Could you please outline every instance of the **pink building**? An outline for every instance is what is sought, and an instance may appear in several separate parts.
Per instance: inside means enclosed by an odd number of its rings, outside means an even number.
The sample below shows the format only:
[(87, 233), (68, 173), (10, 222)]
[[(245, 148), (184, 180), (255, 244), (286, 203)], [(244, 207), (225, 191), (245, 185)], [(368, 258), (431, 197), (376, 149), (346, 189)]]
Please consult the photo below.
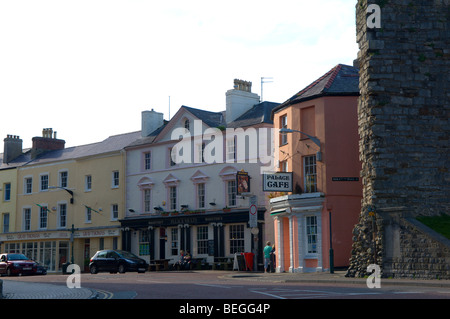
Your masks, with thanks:
[[(292, 172), (293, 182), (293, 193), (271, 193), (271, 215), (274, 219), (276, 254), (276, 269), (281, 272), (285, 271), (294, 272), (323, 271), (330, 269), (330, 256), (334, 255), (334, 267), (343, 267), (348, 266), (351, 253), (353, 227), (357, 222), (361, 207), (362, 187), (360, 176), (361, 164), (359, 160), (357, 102), (359, 91), (358, 84), (359, 80), (357, 68), (350, 66), (339, 64), (314, 82), (274, 109), (273, 114), (276, 140), (279, 144), (278, 153), (278, 171)], [(279, 133), (280, 128), (288, 129), (285, 133)], [(333, 250), (330, 255), (330, 243)]]

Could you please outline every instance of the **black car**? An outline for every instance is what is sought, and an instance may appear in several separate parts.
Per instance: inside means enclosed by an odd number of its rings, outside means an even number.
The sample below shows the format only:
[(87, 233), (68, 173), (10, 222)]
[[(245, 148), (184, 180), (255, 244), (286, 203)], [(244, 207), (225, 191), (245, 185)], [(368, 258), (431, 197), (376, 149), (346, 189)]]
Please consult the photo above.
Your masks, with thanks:
[(113, 273), (119, 272), (120, 273), (124, 273), (127, 271), (136, 271), (142, 273), (144, 273), (148, 268), (146, 261), (129, 252), (120, 250), (102, 250), (97, 252), (90, 260), (89, 268), (91, 273), (95, 274), (101, 271), (105, 271)]

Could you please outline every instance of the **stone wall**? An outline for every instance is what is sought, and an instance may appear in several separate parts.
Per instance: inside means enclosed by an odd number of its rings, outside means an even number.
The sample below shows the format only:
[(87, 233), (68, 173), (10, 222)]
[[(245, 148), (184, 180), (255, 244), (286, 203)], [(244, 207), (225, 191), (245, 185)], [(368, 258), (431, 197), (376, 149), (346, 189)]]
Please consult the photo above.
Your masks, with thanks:
[[(359, 46), (358, 59), (360, 70), (360, 96), (358, 104), (358, 114), (360, 141), (360, 157), (362, 164), (363, 200), (359, 223), (354, 227), (354, 241), (348, 276), (363, 276), (369, 263), (381, 265), (384, 276), (398, 276), (399, 272), (394, 268), (401, 263), (392, 263), (393, 259), (405, 261), (411, 241), (401, 239), (416, 231), (405, 226), (403, 219), (421, 215), (436, 215), (449, 212), (450, 178), (449, 174), (450, 84), (450, 0), (359, 0), (356, 5), (357, 40)], [(376, 11), (367, 12), (368, 6), (374, 4), (379, 8), (380, 27), (368, 27), (367, 20), (373, 18)], [(417, 259), (410, 261), (412, 266), (403, 266), (402, 276), (409, 276), (407, 268), (413, 269)], [(435, 251), (429, 249), (427, 257), (422, 257), (431, 260)], [(424, 247), (430, 243), (425, 240), (418, 240), (415, 245), (419, 243)], [(421, 277), (427, 277), (426, 270)], [(397, 244), (392, 244), (395, 237)], [(429, 277), (437, 277), (434, 273)]]
[[(390, 234), (389, 240), (393, 240), (392, 249), (385, 249), (386, 253), (383, 261), (384, 273), (394, 277), (399, 277), (417, 279), (417, 278), (434, 279), (450, 279), (450, 240), (436, 233), (413, 218), (400, 218), (397, 222), (389, 224), (385, 228), (393, 228), (384, 234)], [(392, 256), (388, 256), (391, 252), (395, 252)]]

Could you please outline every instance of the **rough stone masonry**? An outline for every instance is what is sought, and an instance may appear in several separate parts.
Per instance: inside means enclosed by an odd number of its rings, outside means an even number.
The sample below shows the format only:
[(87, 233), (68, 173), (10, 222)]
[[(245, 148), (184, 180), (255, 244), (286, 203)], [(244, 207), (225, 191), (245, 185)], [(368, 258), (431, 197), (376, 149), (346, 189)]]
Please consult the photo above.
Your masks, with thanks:
[[(356, 5), (356, 31), (359, 48), (358, 57), (360, 72), (360, 96), (358, 104), (358, 114), (360, 141), (360, 158), (362, 162), (363, 199), (360, 219), (353, 232), (353, 249), (347, 276), (366, 276), (367, 265), (375, 263), (381, 266), (383, 277), (450, 278), (450, 241), (417, 223), (415, 217), (419, 215), (437, 215), (449, 212), (450, 184), (449, 168), (450, 92), (450, 0), (359, 0)], [(379, 9), (380, 27), (369, 27), (367, 21), (373, 11), (368, 10), (369, 5), (375, 5)]]

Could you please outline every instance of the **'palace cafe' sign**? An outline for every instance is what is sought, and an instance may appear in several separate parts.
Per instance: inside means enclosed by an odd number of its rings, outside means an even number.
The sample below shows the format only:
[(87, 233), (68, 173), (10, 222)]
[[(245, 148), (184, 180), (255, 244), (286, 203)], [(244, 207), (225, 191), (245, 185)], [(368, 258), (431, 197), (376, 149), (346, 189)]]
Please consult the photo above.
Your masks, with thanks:
[(276, 173), (267, 173), (263, 174), (263, 191), (268, 192), (292, 192), (293, 188), (293, 183), (292, 172), (278, 172)]

